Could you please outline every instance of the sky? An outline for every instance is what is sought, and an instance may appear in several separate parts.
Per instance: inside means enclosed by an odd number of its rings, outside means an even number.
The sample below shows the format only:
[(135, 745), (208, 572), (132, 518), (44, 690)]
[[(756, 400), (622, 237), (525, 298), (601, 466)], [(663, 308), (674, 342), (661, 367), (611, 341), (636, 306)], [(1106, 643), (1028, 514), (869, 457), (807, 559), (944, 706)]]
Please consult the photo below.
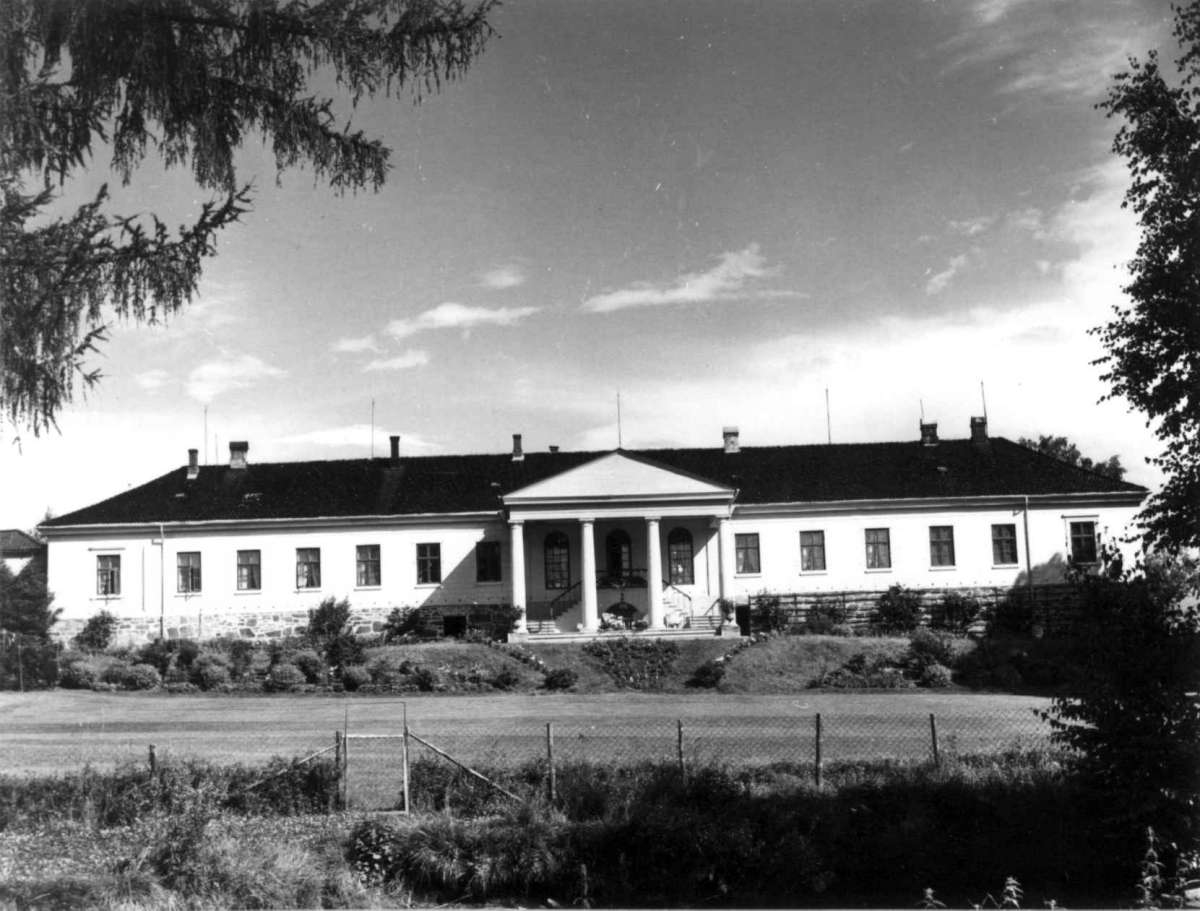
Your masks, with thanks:
[[(256, 139), (238, 157), (239, 178), (255, 182), (253, 210), (221, 236), (194, 303), (162, 325), (117, 324), (96, 362), (102, 383), (60, 414), (58, 433), (0, 429), (0, 527), (25, 528), (131, 488), (186, 463), (189, 447), (207, 464), (227, 463), (229, 440), (248, 440), (250, 462), (386, 456), (389, 434), (401, 435), (401, 454), (506, 452), (519, 432), (527, 450), (720, 446), (723, 426), (738, 426), (743, 446), (917, 439), (922, 414), (946, 438), (967, 437), (970, 416), (985, 413), (993, 436), (1066, 435), (1094, 459), (1119, 454), (1131, 480), (1154, 488), (1162, 479), (1145, 460), (1160, 448), (1142, 416), (1105, 396), (1098, 340), (1087, 331), (1110, 318), (1137, 242), (1136, 223), (1120, 204), (1129, 176), (1110, 148), (1116, 124), (1094, 108), (1129, 57), (1157, 47), (1173, 58), (1168, 0), (574, 0), (511, 0), (491, 17), (497, 33), (465, 76), (416, 104), (408, 97), (364, 100), (353, 122), (392, 148), (392, 169), (382, 190), (340, 196), (300, 169), (276, 176), (273, 157)], [(184, 172), (149, 163), (123, 188), (102, 152), (66, 193), (69, 203), (109, 180), (116, 210), (188, 217), (207, 197)]]

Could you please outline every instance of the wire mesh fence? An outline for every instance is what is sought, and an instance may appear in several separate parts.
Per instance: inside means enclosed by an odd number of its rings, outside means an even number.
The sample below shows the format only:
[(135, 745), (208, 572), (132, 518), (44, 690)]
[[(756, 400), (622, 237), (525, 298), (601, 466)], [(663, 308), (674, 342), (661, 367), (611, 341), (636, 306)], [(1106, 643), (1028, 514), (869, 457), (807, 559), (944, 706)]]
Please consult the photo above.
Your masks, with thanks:
[(959, 758), (1052, 748), (1049, 726), (1033, 709), (1025, 708), (982, 716), (922, 712), (845, 714), (803, 713), (782, 717), (742, 717), (727, 715), (708, 718), (614, 719), (542, 722), (534, 718), (496, 720), (476, 719), (424, 721), (409, 728), (411, 736), (405, 745), (403, 721), (390, 736), (377, 733), (356, 736), (352, 726), (347, 726), (346, 763), (346, 799), (352, 807), (402, 808), (406, 777), (417, 760), (434, 758), (482, 774), (510, 773), (523, 767), (549, 777), (552, 768), (579, 765), (629, 767), (645, 764), (677, 764), (682, 771), (712, 765), (740, 768), (788, 765), (820, 779), (822, 771), (842, 763), (883, 762), (908, 764), (949, 762)]

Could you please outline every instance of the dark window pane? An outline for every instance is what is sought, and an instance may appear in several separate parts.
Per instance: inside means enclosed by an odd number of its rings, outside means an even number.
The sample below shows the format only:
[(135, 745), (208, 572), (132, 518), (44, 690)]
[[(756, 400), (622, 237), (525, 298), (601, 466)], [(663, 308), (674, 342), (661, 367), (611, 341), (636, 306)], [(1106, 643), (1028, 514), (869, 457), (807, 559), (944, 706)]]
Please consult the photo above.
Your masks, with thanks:
[(736, 572), (740, 574), (755, 574), (761, 572), (759, 549), (759, 534), (736, 534), (735, 539)]
[(499, 541), (483, 541), (476, 544), (475, 552), (476, 558), (476, 582), (500, 582), (502, 577), (501, 564), (501, 546)]
[(1072, 560), (1079, 563), (1093, 563), (1097, 561), (1097, 542), (1095, 522), (1089, 521), (1070, 522), (1070, 540)]
[(954, 535), (952, 526), (930, 526), (930, 558), (932, 566), (955, 566)]
[(993, 561), (995, 565), (1009, 565), (1018, 563), (1016, 533), (1016, 526), (1011, 524), (992, 525)]
[(865, 530), (866, 564), (868, 569), (891, 569), (890, 540), (890, 530), (886, 528), (880, 529), (869, 529)]
[(824, 535), (824, 531), (807, 531), (800, 533), (801, 551), (801, 570), (807, 572), (826, 570)]
[(694, 558), (693, 539), (691, 533), (687, 530), (680, 527), (672, 530), (668, 537), (668, 556), (669, 578), (670, 583), (676, 585), (687, 585), (694, 584)]

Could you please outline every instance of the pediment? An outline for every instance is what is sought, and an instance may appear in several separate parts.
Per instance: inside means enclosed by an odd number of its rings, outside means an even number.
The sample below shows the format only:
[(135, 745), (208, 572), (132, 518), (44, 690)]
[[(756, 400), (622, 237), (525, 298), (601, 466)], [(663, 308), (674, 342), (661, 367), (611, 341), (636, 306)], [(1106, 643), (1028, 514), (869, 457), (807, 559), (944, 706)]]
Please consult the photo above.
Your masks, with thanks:
[(603, 501), (610, 500), (675, 500), (696, 499), (707, 500), (731, 498), (734, 492), (730, 489), (678, 471), (617, 451), (512, 492), (504, 497), (506, 503)]

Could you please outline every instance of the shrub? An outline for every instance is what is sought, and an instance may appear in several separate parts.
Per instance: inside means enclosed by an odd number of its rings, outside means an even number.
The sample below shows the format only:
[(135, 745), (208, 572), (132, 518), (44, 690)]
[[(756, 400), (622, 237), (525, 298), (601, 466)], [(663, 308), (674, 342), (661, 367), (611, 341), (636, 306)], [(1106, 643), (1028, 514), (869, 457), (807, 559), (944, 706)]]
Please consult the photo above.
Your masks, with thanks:
[(944, 664), (934, 663), (925, 666), (922, 670), (918, 679), (921, 686), (931, 688), (944, 688), (952, 685), (952, 670)]
[(130, 666), (120, 679), (120, 684), (127, 689), (136, 690), (148, 690), (157, 688), (162, 684), (161, 676), (157, 668), (151, 664), (139, 663)]
[(268, 674), (266, 681), (266, 688), (272, 691), (287, 692), (296, 690), (306, 682), (305, 676), (301, 670), (291, 663), (279, 663), (272, 668)]
[(221, 656), (212, 654), (203, 654), (192, 663), (190, 676), (193, 682), (204, 690), (212, 690), (229, 683), (231, 678), (230, 671), (224, 660)]
[(519, 674), (512, 667), (502, 667), (496, 672), (491, 681), (494, 688), (502, 690), (509, 690), (519, 685), (521, 679)]
[(815, 682), (815, 686), (842, 689), (899, 689), (913, 687), (913, 681), (906, 676), (903, 669), (892, 664), (885, 655), (870, 655), (860, 652), (851, 657), (843, 666), (827, 673)]
[(307, 635), (316, 647), (321, 648), (331, 639), (345, 632), (351, 616), (351, 608), (348, 599), (337, 600), (331, 596), (325, 599), (314, 609), (310, 610)]
[(88, 651), (102, 651), (110, 646), (116, 632), (118, 621), (115, 615), (106, 610), (102, 610), (88, 619), (81, 630), (74, 639), (75, 644), (78, 648)]
[(987, 621), (986, 630), (988, 636), (1031, 636), (1034, 623), (1034, 603), (1028, 591), (1021, 589), (1010, 592), (994, 605)]
[(658, 687), (671, 672), (680, 651), (675, 643), (663, 640), (648, 640), (623, 638), (594, 640), (585, 644), (583, 648), (584, 652), (597, 660), (619, 686), (637, 689), (648, 689)]
[(898, 585), (894, 585), (881, 595), (871, 619), (872, 626), (878, 631), (886, 634), (907, 633), (916, 629), (919, 624), (921, 613), (921, 599), (917, 593)]
[(229, 653), (231, 669), (234, 676), (243, 677), (251, 668), (256, 647), (252, 641), (244, 639), (239, 639), (229, 642)]
[(414, 666), (409, 675), (413, 683), (418, 690), (428, 692), (435, 690), (439, 686), (440, 681), (436, 671), (424, 666)]
[(323, 682), (325, 677), (325, 665), (320, 656), (314, 651), (310, 649), (305, 649), (296, 652), (289, 657), (289, 662), (295, 665), (303, 674), (307, 683), (316, 684)]
[(981, 613), (982, 607), (978, 599), (972, 596), (967, 596), (957, 592), (950, 592), (945, 595), (932, 612), (931, 623), (934, 627), (957, 633), (966, 633)]
[(716, 688), (724, 677), (726, 670), (724, 663), (713, 660), (702, 663), (695, 671), (685, 685), (692, 687), (703, 688)]
[(929, 629), (918, 629), (910, 636), (906, 662), (918, 675), (927, 667), (934, 664), (949, 666), (954, 663), (954, 654), (951, 640)]
[(348, 691), (355, 691), (372, 682), (372, 674), (364, 665), (351, 665), (342, 668), (340, 676), (344, 688)]
[(759, 631), (786, 632), (791, 623), (791, 616), (787, 609), (783, 607), (780, 597), (776, 595), (760, 594), (753, 599), (753, 607), (751, 611), (751, 624), (753, 629)]
[(199, 644), (193, 640), (187, 639), (180, 639), (173, 642), (175, 654), (175, 660), (176, 666), (185, 669), (190, 669), (195, 661), (201, 655), (201, 648)]
[(103, 669), (100, 674), (101, 681), (108, 684), (118, 685), (122, 685), (125, 678), (129, 672), (130, 666), (128, 662), (121, 660), (116, 660), (107, 664)]
[(836, 630), (846, 624), (849, 616), (848, 610), (840, 599), (822, 598), (810, 605), (804, 623), (804, 633), (816, 635), (837, 635)]
[(134, 653), (135, 660), (139, 663), (154, 666), (162, 676), (167, 674), (173, 655), (173, 651), (168, 640), (158, 639), (141, 646)]
[(352, 633), (343, 633), (329, 640), (324, 651), (325, 657), (330, 665), (338, 668), (351, 665), (362, 664), (365, 659), (365, 650), (361, 642)]
[(99, 680), (99, 675), (93, 667), (82, 661), (74, 661), (64, 665), (61, 670), (58, 682), (58, 686), (69, 689), (91, 689)]
[(409, 607), (397, 607), (392, 609), (387, 618), (384, 625), (382, 636), (385, 643), (396, 639), (400, 639), (415, 633), (418, 629), (420, 616), (417, 609)]
[(570, 668), (556, 668), (548, 671), (545, 675), (544, 682), (545, 688), (549, 690), (567, 690), (574, 686), (578, 680), (578, 676), (577, 672)]

